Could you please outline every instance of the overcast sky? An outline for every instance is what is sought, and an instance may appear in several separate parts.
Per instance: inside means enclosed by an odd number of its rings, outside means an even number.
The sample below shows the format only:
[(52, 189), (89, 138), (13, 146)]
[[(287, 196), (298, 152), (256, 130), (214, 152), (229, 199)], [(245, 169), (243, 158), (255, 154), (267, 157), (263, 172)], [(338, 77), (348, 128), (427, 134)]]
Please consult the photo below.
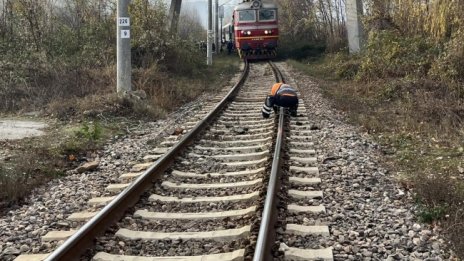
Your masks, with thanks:
[[(182, 0), (182, 11), (187, 11), (188, 9), (192, 10), (196, 10), (200, 17), (202, 25), (206, 28), (207, 27), (208, 13), (208, 0)], [(219, 5), (224, 5), (224, 21), (223, 19), (224, 24), (228, 23), (231, 19), (232, 13), (234, 6), (238, 3), (240, 3), (244, 0), (219, 0)], [(170, 5), (171, 0), (164, 0)], [(216, 0), (212, 0), (214, 6), (215, 1)]]
[[(208, 13), (208, 0), (182, 0), (182, 11), (195, 10), (200, 17), (202, 25), (206, 28), (207, 27)], [(219, 5), (224, 5), (224, 23), (228, 23), (231, 19), (233, 8), (236, 4), (240, 3), (244, 0), (219, 0)], [(169, 6), (172, 0), (162, 0)], [(62, 3), (62, 0), (54, 0), (54, 2), (58, 4)], [(0, 0), (0, 10), (2, 10), (3, 1)], [(215, 1), (216, 0), (212, 0), (214, 6)], [(112, 1), (118, 1), (114, 0)]]

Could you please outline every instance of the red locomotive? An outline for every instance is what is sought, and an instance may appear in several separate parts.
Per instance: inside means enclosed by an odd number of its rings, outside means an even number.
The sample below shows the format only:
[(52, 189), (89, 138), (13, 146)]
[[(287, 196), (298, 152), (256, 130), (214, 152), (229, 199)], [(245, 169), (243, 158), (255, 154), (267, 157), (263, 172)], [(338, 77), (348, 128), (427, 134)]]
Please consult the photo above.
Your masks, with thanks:
[(239, 4), (234, 8), (233, 19), (235, 46), (240, 57), (244, 59), (266, 59), (276, 56), (276, 51), (279, 33), (278, 29), (277, 6), (274, 2), (270, 1), (252, 0), (245, 0), (243, 3)]

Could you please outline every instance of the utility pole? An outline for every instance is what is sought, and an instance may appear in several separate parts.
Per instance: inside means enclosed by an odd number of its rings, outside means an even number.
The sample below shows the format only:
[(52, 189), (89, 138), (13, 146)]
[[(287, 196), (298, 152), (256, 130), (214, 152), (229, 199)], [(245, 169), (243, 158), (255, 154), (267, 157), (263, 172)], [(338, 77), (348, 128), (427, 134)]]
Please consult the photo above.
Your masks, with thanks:
[(212, 25), (213, 27), (212, 20), (212, 0), (208, 0), (208, 22), (207, 41), (207, 65), (212, 65), (212, 41), (213, 36)]
[(117, 7), (117, 92), (123, 94), (131, 91), (131, 57), (130, 34), (130, 19), (128, 13), (128, 7), (130, 0), (118, 0)]
[(216, 54), (218, 54), (220, 49), (219, 43), (218, 41), (219, 35), (218, 31), (219, 19), (219, 9), (218, 0), (215, 0), (215, 40)]
[(222, 47), (223, 40), (225, 37), (223, 35), (223, 26), (224, 10), (224, 5), (221, 5), (219, 8), (219, 12), (220, 24), (219, 28), (220, 32), (219, 35), (219, 39)]
[(349, 46), (349, 50), (350, 54), (359, 53), (362, 48), (363, 42), (363, 29), (361, 21), (361, 17), (363, 12), (363, 7), (362, 0), (347, 0), (346, 3), (347, 29)]

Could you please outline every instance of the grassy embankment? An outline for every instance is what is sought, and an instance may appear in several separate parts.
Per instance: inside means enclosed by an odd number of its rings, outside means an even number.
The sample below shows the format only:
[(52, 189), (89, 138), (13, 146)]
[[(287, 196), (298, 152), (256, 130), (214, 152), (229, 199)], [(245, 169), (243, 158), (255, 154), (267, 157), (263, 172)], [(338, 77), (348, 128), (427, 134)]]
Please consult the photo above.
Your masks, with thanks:
[(324, 94), (331, 99), (337, 108), (348, 113), (351, 122), (360, 125), (380, 143), (388, 165), (405, 189), (412, 189), (418, 204), (418, 218), (424, 222), (441, 225), (458, 255), (464, 256), (464, 242), (462, 238), (464, 231), (464, 147), (464, 89), (461, 60), (456, 58), (461, 54), (449, 45), (440, 51), (435, 45), (418, 38), (406, 38), (395, 32), (385, 31), (370, 36), (366, 50), (360, 55), (351, 57), (343, 53), (328, 55), (319, 59), (289, 62), (296, 68), (315, 78)]
[[(93, 91), (83, 96), (57, 96), (49, 103), (43, 103), (43, 97), (30, 97), (29, 105), (39, 103), (43, 105), (42, 114), (52, 121), (56, 121), (47, 131), (46, 135), (36, 138), (29, 138), (17, 141), (2, 142), (3, 149), (8, 149), (10, 156), (0, 164), (0, 208), (16, 203), (29, 194), (30, 190), (52, 179), (65, 175), (65, 171), (76, 167), (83, 161), (94, 158), (96, 153), (100, 149), (116, 135), (124, 135), (129, 127), (134, 124), (138, 125), (142, 120), (155, 120), (164, 117), (184, 104), (193, 100), (201, 93), (219, 91), (238, 70), (239, 61), (237, 57), (229, 57), (225, 56), (215, 59), (213, 67), (207, 67), (202, 64), (190, 64), (194, 73), (177, 72), (172, 70), (162, 70), (158, 68), (140, 69), (136, 70), (133, 85), (138, 90), (144, 90), (147, 95), (144, 99), (117, 96), (114, 92), (114, 86), (101, 85), (99, 91)], [(8, 111), (7, 115), (17, 115), (17, 111)], [(26, 106), (23, 110), (32, 110)], [(95, 83), (95, 88), (100, 87)]]

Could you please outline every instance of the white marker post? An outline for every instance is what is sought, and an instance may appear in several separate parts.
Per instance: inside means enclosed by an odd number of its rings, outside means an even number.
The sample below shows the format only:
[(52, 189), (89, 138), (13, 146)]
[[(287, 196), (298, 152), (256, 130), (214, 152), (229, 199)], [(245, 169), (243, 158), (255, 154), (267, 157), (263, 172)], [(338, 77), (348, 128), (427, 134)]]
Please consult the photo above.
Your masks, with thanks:
[(212, 13), (212, 0), (208, 0), (208, 21), (207, 40), (207, 65), (212, 65), (213, 62), (212, 57), (212, 47), (213, 37)]
[(214, 30), (215, 48), (215, 53), (218, 54), (220, 53), (220, 48), (219, 33), (218, 29), (219, 21), (219, 5), (218, 0), (215, 0), (215, 14), (214, 18), (215, 18), (214, 26)]
[(117, 92), (122, 94), (131, 91), (131, 57), (130, 34), (130, 19), (128, 13), (128, 5), (131, 0), (118, 0), (117, 11), (117, 77)]
[(361, 19), (363, 12), (363, 4), (362, 0), (346, 0), (346, 25), (347, 29), (349, 46), (349, 50), (350, 54), (355, 54), (360, 52), (362, 48), (363, 44), (364, 36), (362, 23)]
[[(220, 20), (219, 33), (219, 40), (222, 47), (223, 40), (225, 37), (223, 35), (222, 29), (223, 25), (224, 11), (224, 6), (222, 5), (220, 6), (219, 7), (219, 16)], [(220, 49), (221, 51), (221, 48)]]

